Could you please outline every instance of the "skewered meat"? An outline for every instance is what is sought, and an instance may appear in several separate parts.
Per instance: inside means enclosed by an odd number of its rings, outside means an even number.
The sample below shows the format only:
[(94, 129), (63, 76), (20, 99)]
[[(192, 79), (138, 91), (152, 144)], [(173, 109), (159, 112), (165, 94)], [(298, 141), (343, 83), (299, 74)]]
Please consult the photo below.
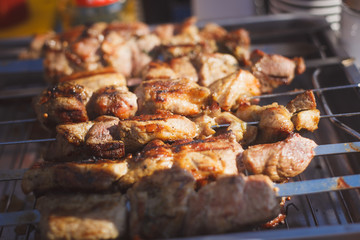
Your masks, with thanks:
[(61, 124), (56, 127), (56, 141), (51, 144), (44, 157), (47, 161), (70, 161), (92, 157), (117, 158), (124, 156), (125, 152), (125, 145), (119, 138), (118, 133), (116, 129), (119, 122), (119, 118), (108, 116), (101, 116), (93, 121), (71, 124)]
[(195, 65), (198, 70), (199, 80), (199, 84), (203, 86), (209, 86), (217, 80), (223, 78), (236, 71), (239, 67), (237, 60), (233, 56), (229, 54), (215, 53), (203, 53), (198, 56), (195, 60)]
[(250, 52), (250, 39), (248, 31), (242, 28), (241, 28), (229, 32), (224, 36), (222, 44), (235, 56), (240, 63), (244, 65), (245, 63), (246, 65), (249, 60)]
[(176, 114), (187, 116), (192, 116), (201, 113), (208, 100), (211, 91), (206, 88), (199, 85), (188, 79), (180, 79), (170, 80), (159, 79), (157, 80), (151, 80), (142, 82), (140, 86), (136, 88), (135, 93), (138, 98), (138, 102), (139, 112), (145, 114), (154, 113), (158, 110), (166, 110)]
[(251, 54), (250, 59), (252, 72), (256, 78), (260, 79), (261, 85), (261, 92), (264, 93), (272, 92), (273, 89), (281, 85), (287, 85), (291, 83), (295, 75), (296, 74), (302, 74), (305, 70), (304, 62), (298, 59), (292, 60), (277, 54), (269, 55), (259, 50), (254, 50)]
[(274, 107), (278, 107), (280, 105), (279, 104), (275, 102), (271, 104), (263, 106), (257, 105), (251, 105), (248, 103), (246, 103), (240, 104), (235, 114), (237, 117), (244, 121), (248, 122), (259, 121), (262, 113), (265, 109)]
[(125, 142), (125, 150), (131, 152), (137, 150), (144, 145), (154, 139), (158, 139), (164, 141), (173, 141), (183, 139), (192, 138), (196, 137), (197, 131), (196, 124), (190, 120), (183, 116), (171, 114), (170, 112), (163, 111), (157, 113), (153, 115), (142, 115), (123, 120), (119, 122), (117, 130), (120, 138)]
[(87, 110), (89, 118), (93, 119), (98, 116), (104, 115), (108, 115), (115, 116), (121, 119), (129, 118), (135, 115), (137, 111), (137, 99), (136, 95), (128, 90), (126, 86), (116, 86), (115, 85), (104, 87), (99, 89), (93, 93), (87, 105)]
[(138, 237), (151, 239), (158, 238), (165, 238), (181, 236), (183, 228), (183, 222), (188, 209), (188, 201), (191, 194), (194, 194), (194, 186), (195, 182), (191, 174), (183, 170), (175, 168), (167, 171), (159, 171), (149, 177), (145, 178), (128, 191), (128, 195), (131, 206), (129, 217), (129, 231), (132, 238)]
[(318, 145), (313, 141), (303, 137), (297, 133), (293, 133), (287, 138), (285, 140), (270, 144), (262, 144), (251, 146), (243, 152), (242, 159), (245, 166), (248, 170), (255, 174), (264, 174), (269, 176), (274, 181), (281, 181), (299, 174), (304, 171), (314, 156), (314, 148)]
[(312, 91), (308, 90), (303, 93), (298, 95), (286, 105), (286, 107), (292, 115), (293, 114), (301, 111), (308, 110), (312, 110), (316, 109), (316, 102), (315, 97)]
[(53, 87), (43, 91), (42, 93), (35, 101), (34, 107), (39, 121), (46, 128), (51, 129), (60, 123), (83, 122), (89, 120), (87, 114), (86, 109), (86, 105), (90, 98), (91, 94), (86, 88), (82, 86), (77, 84), (67, 83), (61, 83)]
[(291, 119), (291, 115), (287, 109), (283, 106), (279, 105), (278, 107), (274, 107), (268, 108), (262, 111), (260, 119), (258, 126), (258, 135), (256, 139), (257, 143), (269, 143), (274, 142), (285, 139), (288, 136), (294, 131), (294, 125)]
[(266, 176), (254, 176), (246, 177), (242, 175), (238, 176), (224, 177), (203, 187), (197, 192), (194, 191), (194, 179), (185, 171), (177, 169), (172, 169), (158, 172), (136, 184), (128, 193), (130, 201), (132, 207), (130, 213), (130, 237), (153, 238), (166, 238), (180, 236), (190, 236), (204, 234), (213, 234), (224, 233), (238, 230), (247, 225), (264, 222), (271, 218), (276, 216), (279, 212), (279, 203), (276, 198), (272, 183)]
[(239, 142), (244, 139), (243, 138), (247, 128), (247, 124), (229, 112), (222, 112), (216, 116), (215, 122), (218, 124), (229, 124), (229, 126), (227, 129), (227, 131), (229, 131), (233, 132), (236, 137), (236, 141)]
[(237, 103), (238, 104), (242, 102), (247, 101), (247, 97), (250, 97), (260, 95), (260, 85), (258, 80), (249, 72), (245, 70), (239, 70), (223, 78), (216, 81), (208, 87), (212, 93), (212, 98), (217, 102), (223, 110), (228, 111), (235, 107)]
[(142, 79), (145, 81), (155, 79), (167, 79), (165, 80), (175, 79), (179, 77), (179, 75), (170, 67), (168, 63), (159, 61), (152, 61), (154, 62), (151, 62), (143, 69), (142, 74)]
[(83, 161), (59, 163), (47, 162), (35, 163), (24, 175), (21, 186), (24, 193), (34, 192), (36, 194), (42, 194), (50, 191), (71, 192), (106, 192), (119, 190), (117, 183), (120, 178), (126, 174), (127, 170), (127, 161), (121, 160), (112, 161), (110, 160), (99, 160), (89, 159)]
[(177, 75), (181, 78), (186, 78), (195, 82), (198, 82), (198, 76), (197, 72), (195, 68), (188, 57), (181, 57), (177, 58), (174, 58), (169, 61), (169, 64), (170, 66)]
[(245, 226), (257, 224), (266, 221), (275, 217), (279, 214), (279, 202), (276, 198), (271, 180), (267, 177), (262, 175), (257, 175), (246, 177), (241, 174), (238, 176), (232, 176), (220, 178), (215, 182), (209, 184), (200, 189), (197, 194), (190, 196), (187, 214), (185, 219), (184, 234), (186, 236), (205, 234), (216, 234), (234, 231), (238, 230)]
[(304, 129), (312, 132), (318, 129), (318, 125), (320, 118), (320, 111), (317, 109), (313, 109), (315, 110), (306, 110), (299, 112), (292, 116), (291, 120), (294, 124), (295, 129), (298, 131)]
[(102, 87), (112, 85), (123, 86), (126, 84), (125, 79), (120, 73), (111, 73), (99, 71), (100, 72), (92, 72), (85, 74), (78, 74), (69, 78), (65, 79), (60, 83), (43, 91), (40, 95), (35, 98), (34, 103), (34, 108), (38, 119), (43, 126), (48, 129), (53, 129), (57, 124), (66, 123), (74, 123), (88, 121), (89, 117), (87, 111), (87, 105), (94, 91)]
[(42, 239), (95, 239), (113, 239), (121, 237), (125, 235), (127, 228), (127, 218), (126, 201), (125, 197), (120, 194), (85, 194), (74, 193), (70, 194), (50, 194), (39, 198), (37, 202), (37, 207), (41, 213), (40, 230)]

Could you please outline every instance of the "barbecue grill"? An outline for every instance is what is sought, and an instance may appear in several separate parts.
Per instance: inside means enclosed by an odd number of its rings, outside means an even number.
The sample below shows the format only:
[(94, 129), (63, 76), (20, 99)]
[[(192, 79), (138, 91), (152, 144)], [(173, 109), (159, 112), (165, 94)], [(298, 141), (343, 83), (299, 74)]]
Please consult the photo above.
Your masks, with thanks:
[[(42, 129), (38, 122), (34, 121), (35, 114), (31, 106), (31, 97), (45, 87), (42, 70), (41, 60), (17, 61), (18, 53), (29, 45), (31, 38), (0, 40), (0, 198), (0, 239), (36, 239), (34, 220), (23, 212), (34, 208), (37, 199), (32, 195), (24, 195), (20, 186), (23, 171), (39, 160), (48, 143), (44, 141), (37, 142), (32, 140), (51, 138), (50, 134)], [(260, 228), (243, 230), (236, 233), (209, 236), (205, 239), (243, 238), (292, 239), (337, 239), (341, 237), (360, 239), (360, 195), (358, 189), (340, 191), (296, 196), (287, 201), (284, 208), (287, 216), (284, 223), (270, 229)], [(349, 57), (338, 42), (336, 34), (323, 18), (306, 15), (279, 15), (217, 21), (217, 23), (229, 29), (244, 27), (250, 32), (253, 48), (258, 48), (268, 53), (278, 53), (288, 57), (301, 56), (306, 60), (321, 59), (325, 62), (329, 59)], [(338, 86), (360, 83), (360, 72), (354, 65), (344, 66), (340, 62), (307, 69), (305, 73), (295, 78), (291, 85), (279, 87), (275, 92), (285, 92), (297, 89), (308, 89)], [(315, 157), (305, 172), (290, 181), (300, 181), (358, 174), (360, 173), (359, 152)], [(326, 118), (320, 120), (319, 129), (312, 133), (302, 133), (303, 136), (313, 139), (318, 145), (359, 141), (360, 137), (360, 115), (348, 117)], [(315, 93), (321, 115), (354, 112), (360, 112), (360, 94), (358, 88), (349, 88)], [(280, 104), (286, 104), (293, 96), (282, 96), (282, 97), (262, 99), (260, 105), (269, 104), (276, 101)], [(19, 224), (3, 226), (5, 222), (10, 219)], [(9, 144), (21, 140), (30, 140), (20, 144)], [(21, 218), (15, 219), (19, 212)], [(193, 238), (204, 238), (205, 235)]]

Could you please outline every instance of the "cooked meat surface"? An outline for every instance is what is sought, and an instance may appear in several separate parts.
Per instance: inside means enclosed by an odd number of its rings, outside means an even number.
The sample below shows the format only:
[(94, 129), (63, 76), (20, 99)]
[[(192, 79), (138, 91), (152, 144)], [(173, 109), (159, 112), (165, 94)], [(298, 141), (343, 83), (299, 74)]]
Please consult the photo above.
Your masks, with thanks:
[(158, 171), (154, 174), (145, 178), (133, 186), (128, 192), (131, 207), (129, 221), (129, 229), (131, 238), (139, 237), (148, 239), (176, 237), (181, 236), (184, 218), (188, 210), (188, 200), (191, 195), (195, 193), (194, 188), (195, 182), (191, 174), (181, 169), (175, 168), (170, 170)]
[(76, 240), (87, 239), (113, 239), (121, 237), (125, 235), (127, 228), (127, 219), (126, 198), (120, 194), (88, 194), (72, 193), (70, 194), (49, 194), (38, 199), (36, 208), (41, 212), (41, 218), (39, 226), (42, 239), (72, 239)]
[(284, 140), (275, 143), (267, 144), (262, 144), (251, 146), (243, 152), (243, 162), (247, 170), (248, 170), (255, 174), (264, 174), (269, 176), (274, 181), (281, 181), (291, 177), (297, 176), (299, 174), (304, 171), (314, 157), (314, 149), (317, 145), (313, 140), (303, 137), (297, 133), (294, 133)]
[(192, 174), (199, 185), (203, 185), (214, 179), (215, 179), (223, 175), (234, 175), (238, 174), (238, 164), (240, 164), (241, 155), (243, 150), (240, 144), (236, 142), (235, 136), (230, 133), (229, 133), (215, 137), (212, 137), (201, 140), (189, 141), (191, 140), (178, 141), (171, 145), (172, 150), (174, 153), (174, 166), (177, 166), (188, 171)]
[(173, 141), (183, 139), (192, 138), (196, 137), (197, 133), (197, 128), (195, 123), (183, 116), (170, 113), (170, 112), (163, 111), (157, 113), (153, 115), (141, 115), (120, 121), (118, 127), (118, 132), (119, 136), (125, 143), (125, 148), (127, 152), (131, 152), (137, 150), (152, 140), (157, 139), (164, 141)]
[(292, 115), (293, 114), (301, 111), (308, 110), (312, 110), (316, 109), (316, 102), (315, 97), (312, 91), (308, 90), (303, 93), (298, 95), (286, 105), (286, 107)]
[(143, 81), (145, 81), (155, 79), (164, 79), (169, 80), (178, 78), (179, 76), (170, 66), (167, 62), (156, 61), (152, 61), (147, 65), (145, 67), (142, 71), (142, 77)]
[(295, 75), (295, 74), (303, 73), (298, 71), (300, 69), (304, 70), (304, 66), (297, 66), (296, 64), (300, 63), (299, 61), (295, 61), (282, 56), (277, 54), (269, 55), (259, 50), (254, 50), (251, 54), (250, 59), (252, 66), (251, 65), (253, 75), (260, 80), (262, 93), (272, 92), (273, 89), (281, 85), (287, 85), (291, 83)]
[(135, 94), (131, 92), (124, 86), (116, 86), (113, 85), (101, 88), (94, 92), (89, 101), (87, 105), (87, 111), (91, 120), (98, 116), (104, 115), (108, 115), (115, 116), (121, 119), (129, 118), (135, 115), (137, 111), (137, 98)]
[(249, 122), (259, 121), (262, 113), (265, 109), (274, 107), (278, 107), (280, 105), (279, 104), (275, 102), (271, 104), (263, 106), (257, 105), (252, 105), (247, 103), (241, 104), (239, 106), (235, 114), (237, 117), (244, 121)]
[(294, 125), (291, 119), (291, 115), (287, 109), (283, 106), (279, 105), (278, 107), (273, 107), (267, 108), (262, 111), (260, 119), (258, 126), (259, 132), (256, 141), (258, 143), (270, 143), (285, 139), (288, 136), (294, 131)]
[(86, 105), (90, 98), (91, 94), (86, 88), (82, 86), (77, 84), (67, 83), (60, 83), (54, 87), (50, 87), (42, 92), (34, 101), (34, 107), (37, 117), (39, 121), (45, 128), (50, 129), (54, 128), (57, 124), (64, 123), (72, 123), (88, 121), (88, 117), (86, 109)]
[(203, 53), (198, 56), (195, 60), (195, 65), (198, 70), (199, 80), (199, 84), (203, 86), (208, 86), (217, 80), (225, 77), (234, 72), (239, 68), (238, 61), (233, 56), (229, 54), (215, 53)]
[(139, 112), (145, 114), (154, 113), (158, 110), (166, 110), (176, 114), (187, 116), (191, 116), (199, 114), (207, 103), (210, 92), (207, 88), (199, 86), (199, 85), (188, 79), (179, 79), (171, 80), (160, 79), (156, 80), (151, 80), (140, 83), (142, 84), (134, 91), (138, 98), (138, 102)]
[(121, 158), (125, 153), (125, 146), (123, 142), (119, 137), (118, 132), (116, 131), (119, 120), (118, 118), (110, 116), (102, 116), (92, 121), (73, 124), (61, 124), (56, 127), (56, 141), (52, 143), (49, 148), (48, 148), (44, 157), (48, 161), (57, 161), (61, 162), (66, 161), (74, 161), (93, 157), (108, 158)]
[(276, 198), (272, 183), (268, 177), (261, 175), (246, 177), (242, 175), (224, 177), (203, 187), (197, 192), (194, 191), (194, 179), (185, 171), (176, 168), (169, 170), (164, 170), (145, 178), (134, 186), (129, 192), (130, 204), (132, 206), (130, 214), (130, 233), (131, 237), (151, 238), (165, 238), (183, 236), (191, 236), (203, 234), (216, 234), (229, 232), (238, 230), (245, 226), (264, 222), (276, 216), (279, 212), (279, 202)]
[(188, 57), (184, 56), (186, 57), (172, 58), (169, 62), (169, 64), (171, 68), (180, 78), (185, 78), (191, 80), (195, 82), (198, 82), (198, 75), (197, 71)]
[(229, 124), (229, 126), (227, 129), (227, 131), (231, 131), (236, 137), (236, 141), (239, 142), (244, 139), (243, 138), (247, 128), (247, 124), (243, 121), (238, 118), (230, 112), (223, 112), (219, 114), (218, 114), (215, 119), (216, 124), (220, 124), (218, 125), (225, 124)]
[(315, 109), (311, 110), (306, 110), (299, 112), (296, 114), (292, 116), (291, 120), (293, 123), (296, 130), (299, 131), (303, 129), (312, 132), (318, 129), (318, 125), (320, 118), (320, 112), (318, 109)]
[(247, 101), (247, 98), (255, 96), (260, 95), (260, 84), (258, 80), (249, 72), (245, 70), (239, 70), (223, 78), (216, 81), (208, 87), (210, 88), (212, 94), (212, 98), (217, 102), (223, 110), (228, 111), (235, 107), (238, 104), (242, 102)]
[(126, 160), (99, 160), (89, 159), (83, 161), (59, 163), (47, 162), (35, 163), (24, 175), (21, 186), (24, 193), (34, 192), (36, 194), (42, 194), (50, 191), (69, 192), (103, 192), (116, 191), (118, 190), (117, 181), (126, 174), (128, 169)]
[(250, 39), (249, 32), (242, 28), (238, 28), (240, 29), (233, 30), (227, 33), (224, 37), (222, 42), (220, 42), (221, 44), (225, 46), (225, 48), (233, 54), (242, 65), (246, 65), (249, 60), (250, 52)]
[(184, 226), (184, 235), (188, 236), (204, 234), (216, 234), (237, 231), (246, 226), (265, 222), (269, 219), (276, 217), (279, 213), (279, 202), (275, 195), (272, 182), (268, 177), (262, 175), (258, 175), (246, 177), (241, 174), (237, 176), (229, 176), (220, 178), (215, 182), (209, 184), (200, 189), (197, 193), (192, 195), (188, 201), (188, 209)]

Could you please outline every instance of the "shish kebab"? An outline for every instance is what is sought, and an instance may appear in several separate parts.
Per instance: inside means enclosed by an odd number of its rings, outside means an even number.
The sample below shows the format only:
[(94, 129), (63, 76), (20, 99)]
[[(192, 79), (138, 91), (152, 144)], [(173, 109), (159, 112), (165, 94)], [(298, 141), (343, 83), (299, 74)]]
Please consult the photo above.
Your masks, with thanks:
[[(242, 175), (225, 177), (204, 187), (197, 192), (193, 190), (193, 178), (185, 172), (178, 169), (173, 169), (158, 172), (136, 184), (126, 195), (106, 193), (104, 194), (78, 193), (70, 195), (63, 193), (45, 195), (38, 199), (37, 209), (17, 212), (0, 214), (0, 226), (40, 223), (40, 232), (43, 238), (60, 238), (69, 235), (78, 240), (90, 234), (102, 239), (123, 237), (125, 236), (147, 238), (164, 238), (205, 234), (216, 234), (237, 231), (245, 226), (255, 226), (275, 217), (280, 213), (279, 201), (278, 197), (284, 197), (302, 194), (308, 194), (351, 189), (360, 187), (360, 176), (356, 175), (278, 184), (274, 184), (265, 176), (258, 175), (246, 177)], [(126, 221), (130, 223), (127, 228)], [(76, 222), (76, 228), (73, 227)]]

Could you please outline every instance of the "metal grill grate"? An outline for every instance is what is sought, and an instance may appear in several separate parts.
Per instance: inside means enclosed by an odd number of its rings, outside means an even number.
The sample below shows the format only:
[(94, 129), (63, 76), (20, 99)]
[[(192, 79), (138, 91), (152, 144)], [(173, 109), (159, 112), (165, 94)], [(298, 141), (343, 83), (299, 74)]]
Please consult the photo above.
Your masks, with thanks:
[[(340, 236), (359, 239), (360, 233), (360, 196), (358, 190), (342, 191), (292, 197), (285, 206), (287, 217), (284, 224), (270, 230), (247, 231), (232, 234), (227, 236), (240, 238), (261, 237), (272, 239), (303, 239), (317, 237), (322, 240)], [(278, 53), (289, 57), (302, 56), (307, 60), (334, 57), (348, 57), (338, 44), (335, 34), (323, 19), (306, 16), (285, 15), (251, 18), (238, 21), (231, 20), (220, 23), (229, 27), (244, 27), (250, 31), (254, 48), (259, 48), (269, 53)], [(1, 63), (0, 70), (0, 142), (8, 143), (13, 141), (35, 139), (46, 139), (51, 137), (34, 119), (35, 115), (32, 109), (30, 95), (36, 94), (37, 89), (45, 87), (41, 72), (14, 71), (7, 61), (13, 61), (15, 57), (7, 52), (6, 56), (0, 56)], [(48, 145), (44, 142), (0, 145), (0, 207), (1, 213), (9, 213), (33, 209), (36, 201), (34, 195), (23, 195), (20, 185), (22, 170), (28, 168), (41, 157), (42, 151)], [(276, 92), (283, 92), (295, 89), (307, 89), (327, 87), (351, 84), (358, 84), (360, 80), (360, 74), (354, 65), (347, 67), (336, 65), (313, 69), (309, 69), (289, 86), (278, 88)], [(356, 174), (360, 173), (359, 153), (348, 153), (339, 155), (316, 157), (305, 172), (292, 180), (298, 181)], [(331, 118), (321, 120), (317, 131), (313, 133), (304, 133), (303, 135), (313, 139), (319, 144), (325, 144), (358, 141), (360, 137), (360, 116), (354, 116), (346, 118)], [(316, 93), (318, 105), (322, 115), (328, 114), (360, 111), (359, 92), (357, 88)], [(8, 226), (0, 228), (0, 239), (35, 239), (35, 232), (33, 224), (26, 225)], [(13, 48), (15, 53), (17, 47), (23, 47), (30, 39), (9, 44), (7, 40), (0, 43), (0, 48)], [(279, 98), (262, 100), (260, 104), (266, 104), (276, 101), (283, 105), (293, 97), (286, 96)], [(221, 236), (212, 236), (207, 238), (221, 238)], [(27, 65), (26, 61), (20, 64)]]

